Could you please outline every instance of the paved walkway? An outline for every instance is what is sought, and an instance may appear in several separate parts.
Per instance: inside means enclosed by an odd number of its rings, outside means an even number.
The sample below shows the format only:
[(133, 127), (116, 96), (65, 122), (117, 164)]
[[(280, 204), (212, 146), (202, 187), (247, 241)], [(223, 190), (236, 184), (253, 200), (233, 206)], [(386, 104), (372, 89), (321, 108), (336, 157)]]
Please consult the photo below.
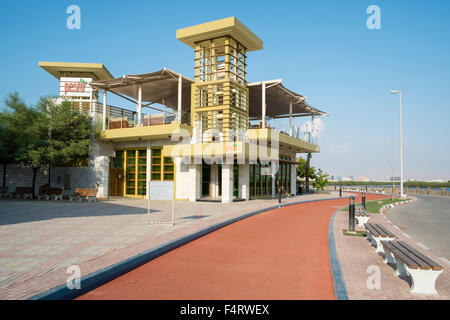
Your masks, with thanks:
[[(377, 214), (371, 214), (370, 223), (379, 223), (383, 225), (397, 236), (399, 240), (404, 241), (419, 251), (421, 251), (444, 267), (444, 271), (438, 278), (436, 284), (436, 289), (440, 295), (439, 296), (433, 295), (411, 294), (409, 292), (411, 283), (409, 279), (402, 279), (393, 275), (394, 269), (384, 263), (382, 257), (375, 253), (374, 249), (364, 237), (344, 236), (342, 230), (348, 228), (348, 212), (339, 212), (335, 218), (333, 227), (337, 253), (341, 268), (343, 279), (345, 283), (349, 299), (371, 299), (394, 300), (443, 299), (450, 300), (450, 265), (440, 259), (438, 255), (429, 250), (425, 250), (415, 242), (415, 233), (409, 232), (406, 234), (383, 215)], [(379, 270), (380, 282), (379, 288), (366, 285), (369, 279), (374, 274), (374, 270)], [(412, 203), (404, 204), (388, 210), (388, 217), (397, 210), (412, 210), (417, 203)], [(357, 227), (357, 230), (364, 230), (364, 227)], [(368, 284), (373, 284), (370, 280)]]
[[(160, 225), (147, 226), (147, 213), (145, 201), (126, 198), (117, 198), (110, 201), (91, 203), (75, 203), (64, 201), (0, 200), (0, 299), (25, 299), (64, 283), (69, 275), (66, 271), (68, 266), (75, 264), (80, 266), (82, 275), (86, 275), (133, 256), (184, 235), (190, 234), (206, 227), (262, 208), (276, 205), (277, 200), (257, 200), (227, 204), (199, 202), (194, 203), (181, 201), (175, 203), (175, 226)], [(170, 219), (172, 202), (168, 201), (152, 201), (151, 221), (166, 221)], [(307, 195), (282, 200), (290, 202), (329, 198), (329, 194)]]

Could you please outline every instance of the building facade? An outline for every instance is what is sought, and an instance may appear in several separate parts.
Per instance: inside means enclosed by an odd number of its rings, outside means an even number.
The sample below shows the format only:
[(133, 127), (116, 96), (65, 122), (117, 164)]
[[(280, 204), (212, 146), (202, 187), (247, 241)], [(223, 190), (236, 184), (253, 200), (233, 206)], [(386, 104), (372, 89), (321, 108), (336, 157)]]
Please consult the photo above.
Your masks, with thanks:
[[(255, 82), (247, 82), (247, 56), (263, 47), (263, 41), (238, 20), (232, 17), (177, 30), (177, 38), (193, 49), (194, 79), (189, 78), (167, 68), (150, 73), (130, 75), (114, 78), (103, 64), (40, 62), (40, 66), (58, 79), (60, 83), (60, 98), (73, 101), (80, 111), (90, 113), (93, 122), (101, 129), (101, 137), (94, 140), (94, 146), (87, 168), (67, 168), (67, 174), (62, 171), (64, 188), (87, 187), (73, 184), (67, 175), (79, 174), (85, 176), (86, 185), (98, 185), (98, 197), (105, 198), (119, 196), (166, 200), (173, 199), (193, 201), (203, 200), (220, 201), (224, 203), (255, 198), (273, 198), (280, 191), (286, 194), (296, 195), (296, 155), (300, 153), (311, 153), (320, 152), (313, 136), (302, 134), (294, 124), (296, 118), (308, 116), (314, 118), (328, 115), (326, 113), (310, 106), (305, 97), (284, 87), (281, 79)], [(136, 111), (109, 105), (108, 98), (111, 93), (136, 105)], [(289, 121), (288, 129), (277, 128), (273, 123), (279, 120)]]

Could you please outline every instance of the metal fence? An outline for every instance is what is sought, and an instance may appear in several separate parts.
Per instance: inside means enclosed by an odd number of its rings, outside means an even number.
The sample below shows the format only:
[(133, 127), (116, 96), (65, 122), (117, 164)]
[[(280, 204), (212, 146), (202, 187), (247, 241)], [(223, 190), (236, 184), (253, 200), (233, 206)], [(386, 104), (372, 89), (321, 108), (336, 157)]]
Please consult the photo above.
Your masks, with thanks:
[[(132, 128), (138, 125), (138, 112), (114, 106), (107, 105), (106, 110), (106, 129), (111, 129)], [(175, 122), (177, 119), (176, 114), (170, 113), (146, 114), (142, 113), (142, 126), (148, 126), (168, 124)], [(102, 121), (103, 117), (103, 105), (99, 103), (94, 103), (94, 107), (93, 110), (95, 113), (97, 121)]]

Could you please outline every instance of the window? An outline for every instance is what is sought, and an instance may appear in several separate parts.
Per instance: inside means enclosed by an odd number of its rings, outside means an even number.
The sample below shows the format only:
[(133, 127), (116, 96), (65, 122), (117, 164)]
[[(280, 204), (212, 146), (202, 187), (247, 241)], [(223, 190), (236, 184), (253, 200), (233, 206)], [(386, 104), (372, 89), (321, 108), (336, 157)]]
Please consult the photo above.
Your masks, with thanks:
[(116, 156), (117, 157), (113, 158), (112, 167), (115, 168), (123, 168), (124, 152), (125, 151), (116, 151)]
[(151, 156), (151, 180), (161, 180), (161, 148), (157, 148), (159, 149), (152, 149)]
[(151, 179), (155, 181), (173, 181), (175, 177), (175, 165), (171, 157), (162, 157), (162, 148), (156, 148), (152, 149), (151, 166)]
[(147, 158), (147, 151), (145, 150), (138, 150), (138, 157), (137, 184), (137, 194), (140, 195), (145, 195), (146, 193), (146, 178)]
[(136, 179), (136, 150), (129, 150), (127, 151), (126, 152), (126, 194), (129, 195), (135, 195)]
[(170, 181), (174, 180), (174, 165), (173, 161), (171, 157), (164, 157), (164, 174), (163, 176), (165, 181)]

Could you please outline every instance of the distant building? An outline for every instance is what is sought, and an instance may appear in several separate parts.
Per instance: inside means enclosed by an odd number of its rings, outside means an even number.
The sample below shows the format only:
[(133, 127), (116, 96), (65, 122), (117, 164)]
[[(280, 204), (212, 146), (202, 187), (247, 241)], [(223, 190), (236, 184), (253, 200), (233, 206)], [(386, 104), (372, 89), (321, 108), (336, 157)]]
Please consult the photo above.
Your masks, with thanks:
[(358, 180), (362, 182), (368, 181), (366, 180), (368, 179), (364, 176), (359, 176)]
[(400, 181), (400, 177), (390, 177), (390, 181)]

